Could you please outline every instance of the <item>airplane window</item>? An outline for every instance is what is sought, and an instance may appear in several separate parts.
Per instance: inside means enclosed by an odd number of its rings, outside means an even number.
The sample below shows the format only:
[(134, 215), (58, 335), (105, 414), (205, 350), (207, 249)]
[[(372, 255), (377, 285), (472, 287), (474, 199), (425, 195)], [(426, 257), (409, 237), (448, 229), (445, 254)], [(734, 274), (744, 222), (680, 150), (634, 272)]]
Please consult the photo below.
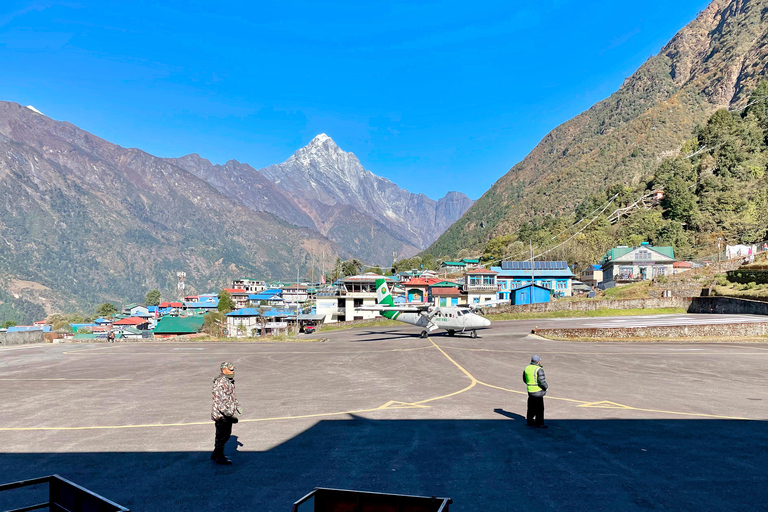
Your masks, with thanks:
[(463, 312), (462, 311), (458, 311), (458, 316), (462, 316), (463, 314)]

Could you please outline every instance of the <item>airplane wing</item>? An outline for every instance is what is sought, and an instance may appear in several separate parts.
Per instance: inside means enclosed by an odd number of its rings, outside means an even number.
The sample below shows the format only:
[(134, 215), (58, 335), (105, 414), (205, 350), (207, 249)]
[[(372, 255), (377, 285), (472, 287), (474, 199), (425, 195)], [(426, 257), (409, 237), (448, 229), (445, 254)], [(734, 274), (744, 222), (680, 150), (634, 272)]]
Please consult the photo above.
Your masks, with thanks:
[(386, 311), (409, 312), (418, 313), (427, 311), (434, 306), (424, 304), (426, 305), (394, 305), (376, 304), (376, 305), (357, 307), (356, 310), (361, 311)]

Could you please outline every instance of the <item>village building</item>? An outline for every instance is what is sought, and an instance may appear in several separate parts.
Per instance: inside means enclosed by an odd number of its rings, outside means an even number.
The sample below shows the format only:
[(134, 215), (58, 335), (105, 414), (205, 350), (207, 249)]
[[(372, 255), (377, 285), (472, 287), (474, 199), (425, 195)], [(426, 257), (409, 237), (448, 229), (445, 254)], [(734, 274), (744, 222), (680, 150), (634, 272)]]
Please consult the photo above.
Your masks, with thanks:
[(676, 275), (690, 270), (693, 268), (693, 264), (691, 262), (683, 261), (675, 261), (673, 264), (673, 268), (672, 275)]
[(650, 280), (662, 276), (674, 275), (674, 248), (669, 246), (655, 247), (645, 242), (640, 246), (635, 247), (619, 246), (608, 251), (601, 260), (601, 267), (603, 271), (605, 288), (646, 280)]
[(510, 295), (510, 303), (513, 305), (523, 305), (549, 302), (552, 294), (550, 289), (534, 284), (527, 284), (511, 290)]
[(458, 286), (452, 287), (435, 287), (431, 288), (430, 295), (432, 299), (432, 303), (436, 306), (441, 307), (457, 306), (466, 304), (466, 294), (464, 296)]
[(429, 294), (429, 287), (441, 281), (441, 279), (435, 278), (426, 278), (421, 277), (411, 279), (402, 283), (402, 286), (405, 292), (405, 304), (415, 303), (422, 304), (430, 301)]
[(185, 317), (165, 316), (160, 319), (155, 327), (154, 334), (154, 338), (168, 338), (183, 335), (197, 334), (201, 330), (205, 319), (201, 316), (189, 316)]
[(594, 288), (598, 287), (603, 280), (603, 273), (600, 265), (589, 265), (589, 267), (582, 272), (580, 278), (581, 282), (589, 286)]
[(281, 295), (283, 300), (286, 305), (291, 304), (303, 304), (309, 301), (309, 294), (307, 285), (297, 284), (292, 285), (286, 285), (282, 287)]
[(641, 246), (635, 247), (620, 246), (610, 250), (605, 254), (601, 262), (601, 268), (603, 272), (603, 288), (608, 288), (656, 278), (656, 277), (673, 275), (674, 255), (674, 248), (669, 246), (655, 247), (643, 242)]
[(241, 289), (250, 294), (256, 294), (261, 292), (267, 289), (267, 284), (263, 281), (257, 280), (249, 278), (241, 278), (233, 281), (232, 286), (233, 289)]
[(235, 308), (240, 309), (248, 306), (250, 294), (241, 288), (230, 288), (228, 289), (224, 289), (230, 296), (235, 303)]
[(496, 301), (498, 288), (497, 279), (498, 272), (493, 270), (478, 268), (466, 272), (465, 277), (464, 290), (467, 295), (467, 301), (469, 305)]
[(255, 336), (259, 334), (260, 325), (259, 322), (260, 311), (256, 308), (249, 307), (236, 310), (226, 314), (226, 327), (228, 335), (238, 337)]
[(285, 303), (282, 297), (282, 288), (270, 288), (259, 293), (249, 295), (249, 304), (252, 306), (266, 305), (275, 306), (281, 306)]
[(350, 276), (337, 281), (336, 285), (329, 289), (317, 290), (316, 314), (324, 316), (326, 323), (375, 318), (379, 314), (374, 311), (359, 311), (355, 308), (366, 306), (372, 306), (376, 304), (376, 291), (375, 280), (384, 278), (389, 287), (393, 282), (393, 278), (371, 273), (366, 273), (362, 275)]
[(501, 267), (490, 267), (498, 273), (497, 280), (499, 284), (498, 300), (506, 301), (511, 299), (511, 292), (519, 287), (531, 284), (533, 278), (534, 284), (550, 290), (553, 295), (563, 297), (572, 296), (572, 289), (571, 282), (574, 276), (568, 266), (566, 261), (534, 261), (532, 266), (532, 261), (502, 261)]
[(150, 319), (143, 317), (136, 316), (132, 316), (115, 321), (112, 325), (114, 329), (114, 327), (133, 327), (140, 330), (150, 330)]

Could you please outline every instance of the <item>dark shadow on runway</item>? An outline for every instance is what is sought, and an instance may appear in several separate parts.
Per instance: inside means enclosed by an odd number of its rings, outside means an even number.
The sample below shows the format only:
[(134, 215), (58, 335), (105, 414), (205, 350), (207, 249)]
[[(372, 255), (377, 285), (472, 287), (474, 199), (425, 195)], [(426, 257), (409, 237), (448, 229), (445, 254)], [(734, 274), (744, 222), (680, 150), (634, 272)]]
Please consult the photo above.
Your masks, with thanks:
[[(637, 511), (651, 509), (676, 510), (762, 510), (768, 500), (767, 469), (768, 422), (715, 420), (560, 420), (549, 422), (549, 430), (528, 429), (521, 415), (497, 408), (498, 420), (374, 420), (359, 418), (320, 421), (300, 434), (264, 452), (249, 451), (263, 427), (258, 422), (234, 425), (237, 436), (226, 445), (234, 466), (217, 466), (209, 460), (210, 452), (0, 453), (0, 483), (57, 473), (137, 512), (164, 511), (288, 511), (291, 503), (316, 486), (347, 488), (385, 492), (450, 496), (455, 500), (450, 509), (458, 512), (500, 510), (584, 510)], [(29, 438), (42, 446), (71, 435), (66, 432), (29, 432)], [(164, 430), (161, 435), (203, 435), (213, 443), (213, 427), (208, 431), (181, 428)], [(79, 432), (96, 437), (126, 435), (107, 431)], [(0, 511), (11, 507), (0, 494)], [(246, 445), (237, 450), (238, 439)]]

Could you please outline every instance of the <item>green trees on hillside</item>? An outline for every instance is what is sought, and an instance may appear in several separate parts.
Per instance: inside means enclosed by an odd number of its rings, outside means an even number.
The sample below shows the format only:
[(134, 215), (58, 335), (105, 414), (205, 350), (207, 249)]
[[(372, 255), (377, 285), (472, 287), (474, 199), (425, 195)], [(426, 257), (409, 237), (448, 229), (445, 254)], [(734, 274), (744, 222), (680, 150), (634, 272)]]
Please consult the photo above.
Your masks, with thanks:
[(145, 296), (145, 305), (150, 306), (158, 306), (161, 301), (161, 293), (158, 289), (154, 289), (147, 292)]
[[(679, 155), (662, 160), (653, 173), (634, 187), (617, 184), (593, 193), (583, 200), (571, 215), (551, 216), (535, 215), (515, 232), (495, 237), (486, 243), (482, 258), (489, 261), (511, 256), (521, 259), (511, 248), (516, 244), (522, 245), (522, 259), (529, 243), (533, 245), (535, 253), (551, 259), (566, 259), (580, 267), (596, 262), (605, 251), (617, 245), (636, 246), (645, 241), (655, 245), (673, 245), (678, 259), (690, 259), (698, 254), (709, 256), (714, 252), (718, 236), (730, 244), (759, 242), (768, 239), (768, 94), (768, 82), (762, 81), (751, 96), (745, 108), (731, 112), (725, 109), (715, 112), (705, 125), (697, 127), (689, 140), (684, 142)], [(657, 204), (651, 198), (654, 190), (663, 190), (663, 198)], [(599, 212), (613, 199), (603, 214)], [(645, 200), (632, 207), (644, 195)], [(626, 212), (616, 209), (629, 207)]]

